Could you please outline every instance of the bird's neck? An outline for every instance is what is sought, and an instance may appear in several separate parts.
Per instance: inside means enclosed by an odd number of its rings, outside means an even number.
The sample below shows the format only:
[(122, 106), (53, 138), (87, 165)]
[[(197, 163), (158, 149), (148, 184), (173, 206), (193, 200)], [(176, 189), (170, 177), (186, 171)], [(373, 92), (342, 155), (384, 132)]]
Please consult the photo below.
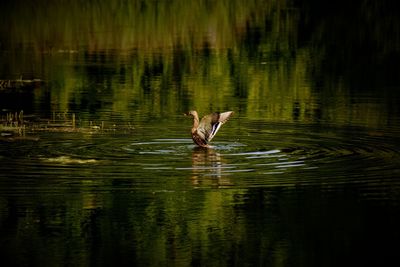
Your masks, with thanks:
[(193, 117), (193, 123), (192, 132), (197, 130), (197, 129), (199, 125), (199, 119), (197, 114), (194, 114)]

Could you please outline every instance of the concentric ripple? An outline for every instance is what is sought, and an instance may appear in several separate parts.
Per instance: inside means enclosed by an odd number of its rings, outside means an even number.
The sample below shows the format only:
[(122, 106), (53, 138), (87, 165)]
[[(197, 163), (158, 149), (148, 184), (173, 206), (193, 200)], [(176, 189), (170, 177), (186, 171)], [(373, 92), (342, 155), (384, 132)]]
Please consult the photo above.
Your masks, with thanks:
[(277, 129), (255, 135), (240, 135), (233, 141), (215, 141), (210, 148), (200, 148), (195, 146), (190, 138), (148, 138), (141, 136), (120, 135), (103, 135), (84, 137), (73, 133), (63, 136), (62, 140), (49, 136), (43, 136), (38, 141), (7, 143), (4, 147), (1, 169), (2, 182), (13, 183), (19, 179), (27, 184), (37, 182), (38, 177), (48, 177), (59, 186), (69, 186), (83, 180), (91, 180), (90, 186), (99, 186), (105, 190), (110, 186), (115, 188), (113, 181), (117, 179), (129, 181), (129, 189), (148, 188), (152, 190), (165, 190), (164, 186), (180, 185), (187, 189), (194, 187), (235, 187), (242, 188), (284, 186), (321, 185), (327, 187), (335, 185), (363, 184), (365, 188), (398, 184), (396, 175), (400, 172), (400, 156), (397, 148), (398, 140), (397, 136), (390, 134), (372, 134), (362, 129), (351, 129), (329, 130), (316, 132), (309, 129)]

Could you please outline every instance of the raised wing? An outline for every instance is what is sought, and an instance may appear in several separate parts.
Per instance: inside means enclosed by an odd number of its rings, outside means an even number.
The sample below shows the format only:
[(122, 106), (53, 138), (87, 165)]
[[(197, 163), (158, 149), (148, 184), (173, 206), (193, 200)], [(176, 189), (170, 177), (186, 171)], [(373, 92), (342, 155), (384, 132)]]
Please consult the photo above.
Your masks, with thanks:
[(229, 112), (225, 112), (221, 113), (217, 112), (204, 116), (201, 120), (198, 128), (197, 131), (200, 135), (204, 136), (204, 139), (208, 142), (212, 140), (212, 139), (216, 134), (220, 128), (230, 117), (233, 113), (232, 111), (227, 111)]

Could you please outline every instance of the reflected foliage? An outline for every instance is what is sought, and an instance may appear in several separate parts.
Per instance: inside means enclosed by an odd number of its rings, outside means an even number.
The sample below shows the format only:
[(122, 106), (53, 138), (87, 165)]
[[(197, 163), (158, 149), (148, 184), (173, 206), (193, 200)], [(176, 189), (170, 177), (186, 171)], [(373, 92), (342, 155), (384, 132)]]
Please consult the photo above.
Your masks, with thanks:
[[(389, 122), (384, 119), (399, 113), (394, 102), (398, 97), (398, 90), (390, 89), (399, 84), (397, 72), (399, 52), (399, 19), (393, 10), (394, 1), (378, 1), (360, 0), (349, 3), (341, 1), (326, 5), (325, 1), (273, 1), (191, 1), (112, 1), (96, 2), (97, 9), (93, 7), (91, 1), (74, 1), (65, 8), (63, 4), (36, 0), (31, 9), (18, 1), (2, 4), (7, 11), (0, 30), (2, 57), (1, 71), (3, 79), (36, 78), (49, 82), (31, 101), (50, 105), (39, 108), (56, 112), (76, 110), (93, 114), (108, 108), (128, 119), (134, 117), (133, 112), (159, 117), (178, 113), (194, 108), (201, 110), (233, 108), (240, 111), (242, 116), (257, 119), (312, 122), (326, 120), (341, 124), (348, 122), (376, 127)], [(369, 96), (383, 100), (379, 103), (364, 102), (355, 104), (351, 96), (355, 92), (368, 92)], [(7, 99), (0, 103), (6, 109), (16, 108)]]
[[(397, 180), (391, 179), (399, 173), (393, 166), (398, 160), (398, 152), (393, 148), (398, 139), (393, 132), (398, 131), (400, 84), (400, 23), (395, 0), (320, 1), (316, 0), (126, 1), (79, 1), (16, 0), (1, 2), (0, 36), (0, 110), (48, 118), (53, 114), (74, 114), (78, 125), (105, 122), (107, 129), (118, 129), (117, 125), (129, 125), (133, 131), (128, 141), (116, 131), (110, 138), (83, 131), (73, 136), (60, 134), (57, 138), (73, 144), (76, 157), (96, 154), (96, 159), (65, 161), (70, 150), (57, 143), (43, 142), (44, 149), (24, 138), (22, 145), (2, 140), (0, 184), (0, 254), (4, 262), (19, 266), (95, 265), (186, 266), (339, 266), (344, 264), (380, 266), (398, 260), (392, 244), (400, 238), (398, 227), (398, 206), (380, 202), (384, 197), (399, 204)], [(219, 110), (234, 110), (236, 119), (220, 134), (220, 138), (242, 136), (250, 147), (259, 149), (253, 155), (242, 155), (241, 159), (253, 156), (257, 161), (239, 176), (222, 174), (222, 168), (233, 164), (217, 150), (193, 149), (185, 162), (179, 161), (185, 153), (167, 154), (162, 146), (153, 152), (127, 145), (145, 136), (150, 140), (186, 136), (183, 112), (196, 109), (202, 114)], [(271, 135), (282, 137), (277, 147), (303, 144), (304, 148), (287, 148), (298, 153), (292, 171), (287, 171), (285, 178), (274, 178), (280, 157), (291, 158), (285, 153), (257, 154), (271, 150)], [(364, 160), (335, 172), (321, 167), (319, 174), (336, 181), (335, 187), (326, 184), (311, 169), (328, 155), (335, 154), (341, 160), (350, 156)], [(372, 147), (365, 145), (349, 150), (356, 131), (332, 137), (333, 125), (339, 129), (361, 127), (367, 133), (355, 142), (375, 141)], [(252, 184), (254, 166), (264, 166), (268, 156), (277, 156), (261, 178), (272, 183)], [(368, 172), (373, 174), (362, 183), (347, 184), (347, 175), (362, 176)], [(33, 86), (23, 87), (7, 86), (22, 81), (41, 81)], [(307, 156), (313, 159), (309, 169), (299, 173), (295, 168), (309, 164)], [(323, 140), (321, 147), (306, 150), (306, 145)], [(373, 162), (380, 152), (378, 169), (364, 164)], [(123, 162), (117, 155), (122, 149), (130, 157)], [(174, 169), (155, 163), (175, 161)], [(313, 185), (307, 185), (307, 174), (314, 175)], [(372, 183), (378, 192), (367, 192)], [(320, 140), (313, 140), (313, 133), (319, 133)], [(378, 173), (380, 166), (386, 166), (385, 173)], [(108, 138), (122, 142), (107, 144)], [(330, 142), (340, 146), (330, 150)], [(155, 157), (149, 160), (144, 151)], [(56, 158), (54, 162), (42, 158)], [(43, 176), (42, 170), (51, 170)]]
[[(395, 208), (381, 206), (364, 200), (360, 202), (356, 188), (350, 186), (339, 191), (328, 193), (313, 187), (290, 189), (286, 188), (223, 191), (166, 193), (137, 193), (101, 194), (94, 192), (84, 192), (66, 197), (31, 195), (31, 201), (22, 206), (15, 197), (2, 202), (1, 226), (12, 231), (2, 232), (1, 256), (3, 260), (19, 265), (90, 265), (107, 266), (111, 264), (149, 266), (171, 265), (198, 266), (266, 265), (279, 266), (336, 266), (344, 261), (368, 266), (397, 262), (395, 244), (400, 236), (395, 222), (400, 219)], [(364, 235), (367, 229), (379, 229), (379, 231)], [(371, 239), (382, 245), (372, 244)], [(379, 219), (372, 214), (380, 215)]]

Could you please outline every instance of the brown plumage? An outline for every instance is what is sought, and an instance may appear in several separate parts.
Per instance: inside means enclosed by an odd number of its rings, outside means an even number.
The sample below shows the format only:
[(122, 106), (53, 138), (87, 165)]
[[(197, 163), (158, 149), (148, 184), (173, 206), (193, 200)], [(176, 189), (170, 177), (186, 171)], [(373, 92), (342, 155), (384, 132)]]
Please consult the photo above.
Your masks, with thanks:
[(191, 132), (193, 141), (199, 146), (203, 147), (207, 147), (209, 143), (216, 134), (220, 128), (230, 117), (233, 113), (233, 111), (223, 112), (224, 113), (215, 112), (211, 114), (204, 116), (200, 121), (197, 111), (191, 111), (185, 114), (193, 117), (193, 126)]

